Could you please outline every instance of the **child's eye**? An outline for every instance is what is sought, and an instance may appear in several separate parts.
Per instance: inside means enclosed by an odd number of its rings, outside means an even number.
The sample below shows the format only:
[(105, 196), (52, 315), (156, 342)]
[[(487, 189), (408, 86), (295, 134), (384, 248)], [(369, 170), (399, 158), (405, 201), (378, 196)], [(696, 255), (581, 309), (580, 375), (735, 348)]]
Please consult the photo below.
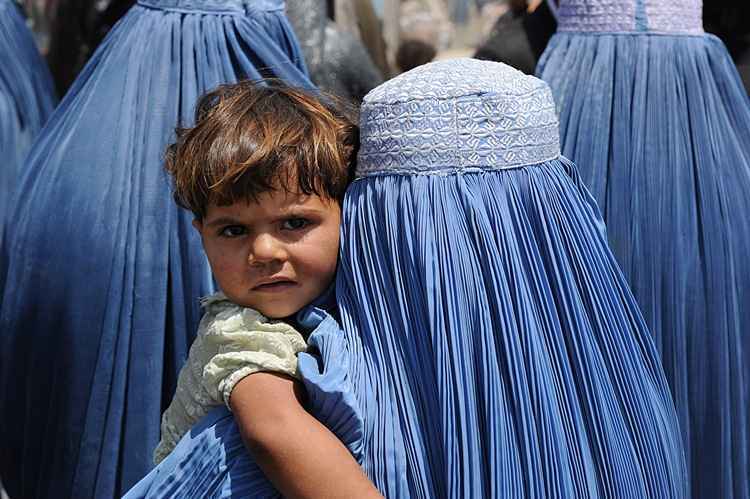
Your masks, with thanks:
[(290, 218), (282, 221), (282, 230), (298, 230), (302, 229), (306, 227), (310, 224), (310, 221), (304, 218)]
[(229, 238), (233, 238), (238, 237), (243, 235), (247, 232), (244, 226), (236, 225), (231, 225), (221, 228), (218, 236)]

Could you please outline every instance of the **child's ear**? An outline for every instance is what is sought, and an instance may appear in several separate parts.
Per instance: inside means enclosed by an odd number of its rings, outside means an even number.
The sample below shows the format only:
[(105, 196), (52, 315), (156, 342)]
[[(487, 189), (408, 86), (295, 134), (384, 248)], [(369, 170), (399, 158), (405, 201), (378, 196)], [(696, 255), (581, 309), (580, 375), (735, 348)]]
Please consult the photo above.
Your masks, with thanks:
[(202, 221), (202, 220), (198, 218), (194, 218), (192, 222), (193, 227), (200, 233), (202, 233), (203, 226)]

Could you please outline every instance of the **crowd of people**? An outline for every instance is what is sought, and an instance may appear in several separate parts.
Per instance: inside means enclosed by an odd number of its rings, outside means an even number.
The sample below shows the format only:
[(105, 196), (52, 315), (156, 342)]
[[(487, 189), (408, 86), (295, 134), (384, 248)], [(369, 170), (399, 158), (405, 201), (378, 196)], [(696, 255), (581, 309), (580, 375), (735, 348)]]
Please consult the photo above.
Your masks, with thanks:
[[(489, 35), (468, 58), (441, 58), (444, 17), (423, 17), (402, 25), (399, 46), (389, 46), (382, 21), (384, 2), (301, 0), (149, 0), (102, 2), (78, 25), (53, 24), (45, 63), (18, 3), (0, 0), (0, 150), (6, 160), (0, 173), (0, 478), (9, 498), (395, 497), (750, 498), (750, 271), (744, 262), (750, 247), (750, 120), (748, 41), (741, 8), (706, 6), (699, 0), (586, 0), (477, 2), (476, 8), (501, 7)], [(465, 13), (468, 2), (425, 1), (425, 6)]]

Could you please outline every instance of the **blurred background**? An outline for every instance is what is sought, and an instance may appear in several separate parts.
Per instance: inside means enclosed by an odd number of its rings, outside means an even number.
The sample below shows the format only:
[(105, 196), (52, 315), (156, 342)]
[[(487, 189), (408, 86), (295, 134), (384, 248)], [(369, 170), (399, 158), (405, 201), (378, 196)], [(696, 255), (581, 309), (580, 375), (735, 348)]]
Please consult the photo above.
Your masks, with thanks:
[[(288, 17), (299, 39), (311, 77), (318, 86), (358, 103), (369, 90), (397, 74), (432, 60), (467, 56), (504, 62), (533, 75), (538, 60), (556, 29), (555, 14), (557, 0), (286, 0)], [(37, 43), (51, 70), (58, 95), (63, 96), (106, 35), (136, 0), (17, 0)], [(704, 28), (723, 40), (735, 62), (746, 87), (750, 94), (750, 0), (705, 0), (704, 5)], [(0, 497), (6, 498), (0, 483)]]
[[(313, 80), (321, 87), (357, 101), (370, 89), (389, 77), (434, 59), (469, 56), (504, 62), (532, 74), (537, 61), (555, 29), (555, 0), (286, 0), (288, 15), (300, 40)], [(53, 74), (59, 95), (63, 95), (105, 35), (136, 0), (19, 0), (20, 5)], [(733, 0), (707, 0), (704, 6), (704, 28), (723, 40), (737, 64), (746, 86), (750, 89), (750, 2)]]

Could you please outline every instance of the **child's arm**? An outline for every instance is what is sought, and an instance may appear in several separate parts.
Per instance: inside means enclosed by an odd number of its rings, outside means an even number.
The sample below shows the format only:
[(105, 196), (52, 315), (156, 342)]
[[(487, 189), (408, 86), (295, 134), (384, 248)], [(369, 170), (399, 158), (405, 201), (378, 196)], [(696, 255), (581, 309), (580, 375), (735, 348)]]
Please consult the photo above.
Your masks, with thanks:
[(302, 384), (284, 375), (262, 372), (258, 372), (244, 378), (236, 384), (231, 393), (229, 404), (234, 415), (245, 443), (268, 478), (286, 498), (369, 498), (382, 497), (369, 480), (343, 444), (322, 424), (303, 408), (305, 393)]

